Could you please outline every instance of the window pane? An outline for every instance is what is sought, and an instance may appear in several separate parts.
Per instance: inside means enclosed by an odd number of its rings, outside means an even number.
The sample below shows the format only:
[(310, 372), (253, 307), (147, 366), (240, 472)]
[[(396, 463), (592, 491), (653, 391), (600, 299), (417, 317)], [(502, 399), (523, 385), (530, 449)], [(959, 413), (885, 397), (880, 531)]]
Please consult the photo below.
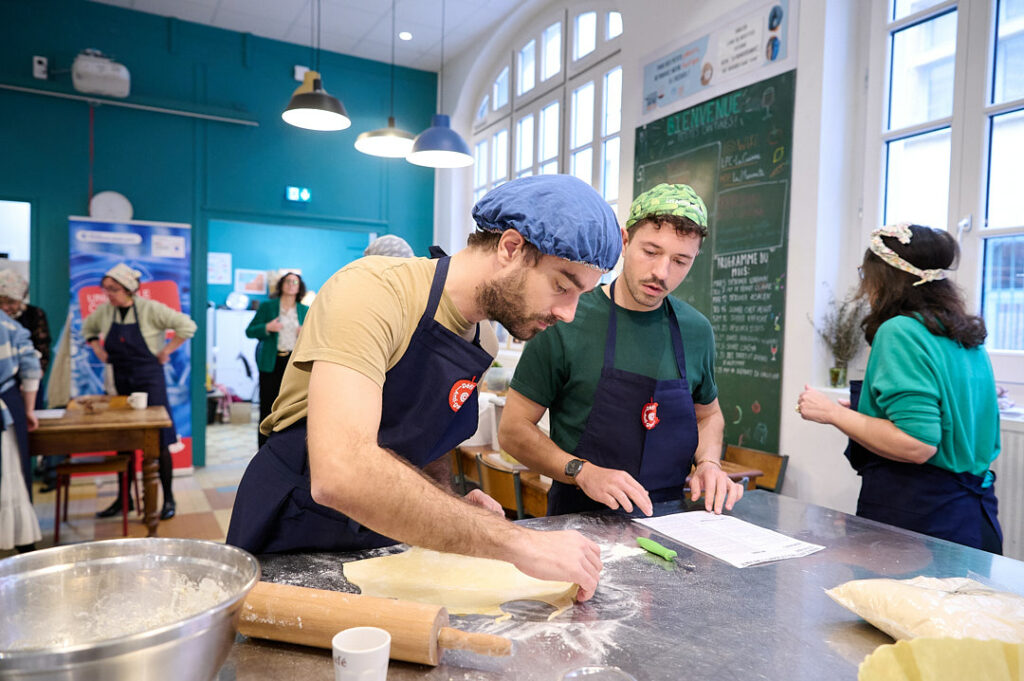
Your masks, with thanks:
[(607, 19), (606, 40), (612, 39), (622, 34), (623, 30), (621, 13), (617, 11), (612, 11), (607, 14)]
[(473, 195), (473, 200), (474, 204), (481, 199), (487, 192), (487, 187), (483, 187), (478, 189), (474, 190)]
[(1017, 111), (993, 117), (992, 124), (988, 190), (987, 227), (1024, 226), (1024, 206), (1019, 193), (1024, 185), (1024, 167), (1020, 160), (1020, 152), (1024, 147), (1024, 110)]
[(592, 81), (573, 91), (572, 100), (572, 127), (570, 135), (571, 145), (573, 149), (591, 142), (593, 138), (594, 108), (594, 84)]
[(493, 109), (497, 110), (508, 104), (509, 68), (506, 66), (501, 72), (498, 77), (494, 82), (492, 90), (493, 100)]
[(478, 121), (482, 120), (486, 117), (489, 104), (489, 96), (485, 95), (482, 100), (477, 110), (476, 116), (476, 120)]
[(596, 44), (596, 12), (591, 11), (577, 15), (574, 23), (575, 27), (574, 34), (573, 57), (574, 61), (579, 59), (594, 51)]
[(558, 174), (558, 170), (557, 161), (552, 161), (541, 165), (539, 174)]
[(494, 134), (492, 138), (493, 156), (493, 162), (492, 175), (495, 186), (508, 177), (508, 131), (504, 129)]
[(540, 161), (546, 161), (558, 156), (560, 126), (559, 113), (559, 102), (555, 101), (545, 107), (540, 113), (540, 124), (538, 150)]
[(532, 168), (528, 168), (528, 169), (518, 172), (516, 175), (517, 178), (530, 176), (533, 175)]
[(534, 118), (532, 114), (519, 120), (516, 125), (516, 136), (515, 140), (516, 152), (516, 162), (515, 166), (517, 171), (532, 168), (533, 162), (534, 132)]
[(950, 147), (950, 133), (948, 127), (940, 130), (889, 142), (887, 146), (888, 158), (886, 180), (886, 204), (884, 222), (890, 224), (905, 221), (942, 229), (947, 226)]
[(588, 184), (592, 184), (593, 155), (591, 147), (587, 147), (571, 155), (571, 164), (570, 173)]
[(983, 296), (983, 313), (988, 333), (986, 344), (990, 349), (1003, 350), (1024, 350), (1024, 235), (987, 238), (985, 242)]
[(487, 175), (488, 168), (487, 159), (488, 155), (487, 140), (485, 139), (474, 146), (474, 187), (478, 188), (486, 186), (488, 180)]
[(532, 39), (527, 45), (520, 50), (518, 57), (518, 75), (517, 94), (521, 95), (534, 88), (535, 83), (535, 51), (536, 43)]
[(617, 133), (621, 126), (621, 91), (622, 71), (620, 66), (605, 74), (604, 85), (604, 115), (602, 135), (606, 136)]
[(617, 200), (618, 196), (619, 174), (619, 153), (620, 141), (618, 137), (614, 137), (605, 141), (602, 146), (603, 164), (602, 191), (602, 195), (605, 200), (611, 202)]
[(892, 6), (893, 10), (892, 15), (892, 20), (897, 20), (928, 8), (937, 4), (943, 0), (893, 0)]
[(562, 52), (561, 41), (561, 23), (559, 22), (548, 27), (544, 32), (542, 38), (543, 44), (541, 76), (541, 80), (546, 80), (559, 72), (561, 67)]
[(892, 35), (892, 52), (889, 114), (889, 129), (896, 129), (948, 116), (952, 114), (953, 84), (957, 12), (953, 11), (898, 32)]
[(997, 38), (995, 54), (995, 77), (992, 101), (999, 103), (1024, 97), (1024, 0), (1000, 0), (997, 23)]

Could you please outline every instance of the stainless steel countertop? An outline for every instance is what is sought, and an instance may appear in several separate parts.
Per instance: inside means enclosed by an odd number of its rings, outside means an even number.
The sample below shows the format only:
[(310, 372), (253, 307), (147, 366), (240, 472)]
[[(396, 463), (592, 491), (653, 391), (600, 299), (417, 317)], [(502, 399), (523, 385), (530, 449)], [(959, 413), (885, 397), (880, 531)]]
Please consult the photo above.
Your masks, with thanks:
[[(488, 617), (452, 617), (453, 627), (508, 636), (515, 641), (511, 658), (488, 658), (461, 651), (446, 651), (438, 668), (391, 661), (389, 680), (489, 681), (494, 680), (557, 681), (565, 671), (585, 665), (615, 665), (631, 673), (640, 681), (679, 681), (683, 679), (783, 679), (787, 680), (856, 679), (858, 664), (870, 651), (891, 639), (830, 600), (823, 590), (855, 578), (969, 577), (1024, 594), (1024, 563), (895, 528), (767, 492), (749, 491), (732, 512), (736, 517), (827, 548), (811, 556), (739, 569), (655, 534), (658, 541), (680, 553), (672, 564), (652, 555), (635, 553), (635, 538), (651, 532), (618, 514), (581, 514), (523, 521), (526, 526), (547, 529), (577, 529), (601, 544), (606, 564), (596, 596), (548, 623), (549, 606), (537, 603), (515, 603), (511, 620), (499, 623)], [(221, 681), (256, 681), (273, 680), (328, 681), (334, 677), (329, 651), (239, 637), (217, 679)], [(399, 551), (403, 546), (353, 554), (314, 554), (261, 557), (264, 580), (355, 592), (342, 575), (342, 562)], [(656, 515), (685, 510), (678, 503), (656, 505)]]

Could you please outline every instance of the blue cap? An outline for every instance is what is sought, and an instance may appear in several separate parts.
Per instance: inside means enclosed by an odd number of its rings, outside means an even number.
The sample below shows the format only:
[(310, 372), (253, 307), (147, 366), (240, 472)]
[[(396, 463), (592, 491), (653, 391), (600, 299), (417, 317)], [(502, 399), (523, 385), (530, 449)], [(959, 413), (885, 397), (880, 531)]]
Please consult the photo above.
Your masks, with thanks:
[(513, 228), (545, 254), (588, 265), (603, 270), (611, 270), (618, 261), (622, 246), (621, 233), (615, 214), (607, 202), (587, 183), (568, 175), (539, 175), (515, 179), (488, 192), (473, 208), (472, 215), (479, 229), (486, 231), (503, 231)]

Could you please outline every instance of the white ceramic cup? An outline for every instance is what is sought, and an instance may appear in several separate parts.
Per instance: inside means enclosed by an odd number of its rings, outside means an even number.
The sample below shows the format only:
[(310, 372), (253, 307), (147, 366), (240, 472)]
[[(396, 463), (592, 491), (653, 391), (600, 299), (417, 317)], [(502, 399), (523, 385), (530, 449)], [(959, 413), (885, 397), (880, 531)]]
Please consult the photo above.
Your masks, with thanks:
[(386, 630), (374, 627), (354, 627), (340, 632), (333, 637), (332, 641), (335, 681), (386, 681), (391, 639), (391, 635)]
[(129, 395), (127, 400), (130, 407), (134, 409), (146, 409), (148, 404), (148, 393), (144, 392), (134, 392)]

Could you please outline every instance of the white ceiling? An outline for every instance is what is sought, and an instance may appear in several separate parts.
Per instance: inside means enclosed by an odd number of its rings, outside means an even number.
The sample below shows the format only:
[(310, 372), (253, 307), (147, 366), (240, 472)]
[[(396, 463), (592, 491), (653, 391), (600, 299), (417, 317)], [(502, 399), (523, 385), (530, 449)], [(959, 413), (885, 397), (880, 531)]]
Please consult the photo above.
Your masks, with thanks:
[[(398, 65), (436, 72), (440, 68), (442, 2), (445, 2), (445, 30), (444, 53), (447, 61), (475, 42), (488, 39), (501, 21), (516, 9), (520, 0), (395, 0), (395, 32), (407, 31), (413, 34), (412, 41), (395, 40), (395, 61)], [(311, 44), (312, 13), (318, 0), (93, 0), (107, 4), (198, 23), (306, 46)], [(391, 63), (391, 0), (319, 0), (321, 4), (321, 49)]]

